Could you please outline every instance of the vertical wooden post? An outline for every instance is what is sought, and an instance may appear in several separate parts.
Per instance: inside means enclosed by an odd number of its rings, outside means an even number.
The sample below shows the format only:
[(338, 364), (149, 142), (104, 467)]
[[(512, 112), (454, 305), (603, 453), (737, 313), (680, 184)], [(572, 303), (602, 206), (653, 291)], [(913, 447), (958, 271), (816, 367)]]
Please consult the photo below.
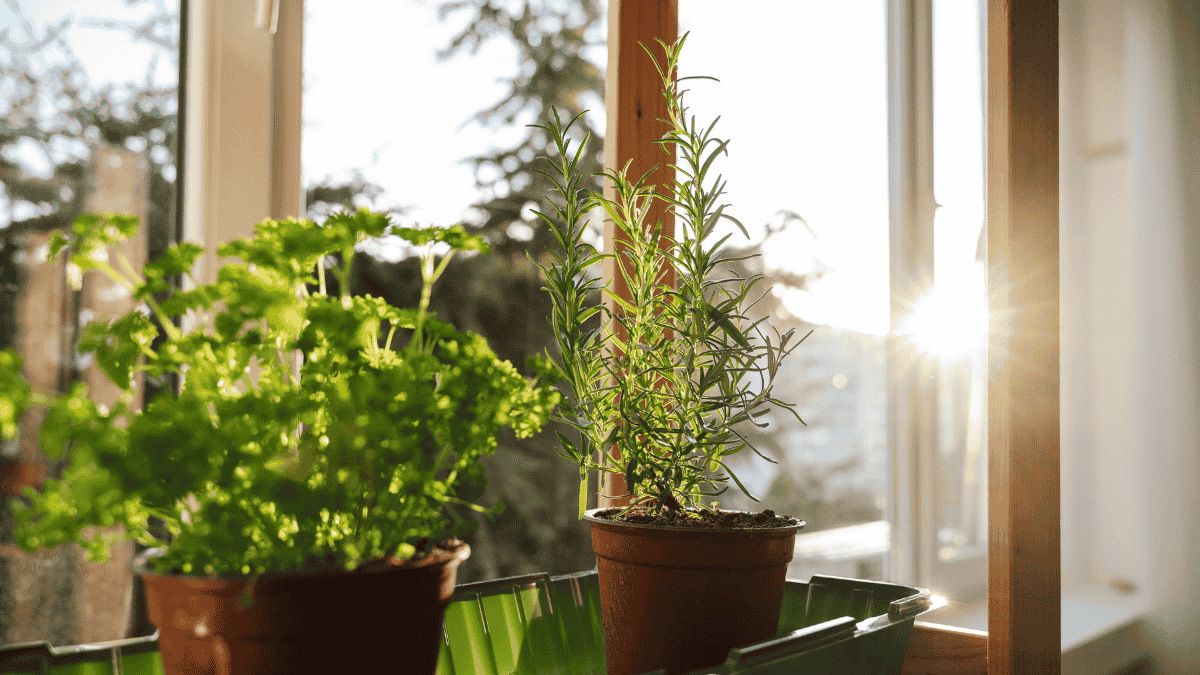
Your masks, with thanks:
[[(29, 553), (19, 549), (9, 540), (0, 542), (0, 586), (12, 604), (0, 609), (0, 637), (12, 642), (46, 639), (56, 645), (77, 643), (78, 617), (74, 610), (77, 597), (75, 582), (79, 553), (66, 546)], [(66, 332), (63, 325), (73, 311), (72, 292), (66, 283), (62, 259), (52, 264), (46, 259), (50, 236), (49, 232), (31, 232), (25, 244), (26, 262), (16, 303), (17, 335), (15, 346), (23, 360), (23, 376), (36, 389), (54, 391), (59, 387), (59, 372), (67, 366), (60, 363)], [(18, 494), (26, 487), (41, 488), (47, 476), (47, 461), (40, 449), (38, 434), (46, 412), (43, 407), (28, 409), (19, 424), (19, 439), (15, 465), (22, 468), (22, 474), (3, 486), (3, 493)], [(11, 535), (14, 524), (6, 512), (3, 535)], [(9, 494), (0, 494), (0, 499), (7, 499)]]
[[(147, 159), (143, 154), (108, 145), (98, 145), (93, 150), (93, 179), (91, 189), (85, 200), (84, 211), (90, 213), (115, 213), (136, 215), (140, 223), (134, 235), (111, 249), (108, 254), (116, 267), (117, 255), (123, 255), (135, 270), (141, 270), (147, 259), (147, 230), (149, 222)], [(123, 315), (136, 306), (128, 291), (99, 271), (90, 271), (84, 274), (81, 303), (86, 313), (84, 317), (99, 321), (107, 321)], [(121, 392), (94, 364), (87, 368), (81, 368), (80, 377), (87, 384), (90, 398), (99, 404), (110, 406), (116, 402)], [(140, 389), (141, 373), (135, 379)]]
[(989, 351), (989, 627), (988, 672), (997, 675), (1060, 673), (1061, 616), (1059, 502), (1058, 16), (1058, 0), (989, 0), (987, 22), (987, 175), (988, 281), (992, 305), (993, 333)]
[[(628, 175), (635, 180), (655, 165), (673, 161), (654, 141), (662, 137), (668, 127), (659, 120), (667, 117), (666, 104), (662, 94), (662, 83), (652, 61), (639, 44), (643, 43), (657, 56), (662, 56), (655, 37), (671, 45), (678, 37), (678, 0), (609, 0), (609, 55), (606, 86), (607, 126), (605, 142), (606, 168), (620, 170), (629, 161)], [(628, 490), (620, 474), (605, 474), (597, 503), (600, 508), (627, 505), (628, 499), (608, 499), (604, 495), (622, 495)], [(662, 218), (664, 236), (674, 236), (674, 224), (663, 202), (658, 202), (649, 210), (647, 224), (652, 225)], [(628, 288), (609, 260), (605, 262), (604, 275), (613, 281), (611, 292), (628, 299)], [(612, 223), (605, 223), (605, 252), (620, 252), (623, 248)], [(650, 182), (657, 186), (665, 186), (674, 178), (671, 172), (659, 169)], [(616, 198), (612, 187), (605, 186), (606, 196)], [(619, 458), (619, 452), (614, 449), (613, 456)]]

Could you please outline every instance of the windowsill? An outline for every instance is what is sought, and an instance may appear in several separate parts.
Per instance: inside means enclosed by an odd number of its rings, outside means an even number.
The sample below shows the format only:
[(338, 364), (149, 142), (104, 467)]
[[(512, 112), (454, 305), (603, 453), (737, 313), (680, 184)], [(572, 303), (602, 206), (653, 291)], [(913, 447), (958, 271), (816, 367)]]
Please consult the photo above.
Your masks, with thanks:
[(1068, 586), (1063, 589), (1062, 612), (1062, 648), (1064, 653), (1077, 649), (1097, 639), (1115, 632), (1139, 620), (1144, 613), (1144, 599), (1141, 595), (1120, 593), (1107, 588), (1086, 586)]
[(788, 578), (806, 580), (814, 574), (870, 579), (877, 579), (881, 576), (883, 559), (889, 548), (890, 522), (882, 520), (810, 532), (802, 532), (796, 536), (793, 560), (788, 569)]
[[(1117, 672), (1144, 657), (1141, 636), (1141, 620), (1145, 607), (1145, 598), (1136, 594), (1123, 594), (1107, 588), (1085, 586), (1068, 586), (1063, 589), (1061, 612), (1062, 675), (1104, 675)], [(987, 602), (985, 597), (973, 602), (949, 604), (922, 616), (920, 620), (983, 631), (987, 631)]]

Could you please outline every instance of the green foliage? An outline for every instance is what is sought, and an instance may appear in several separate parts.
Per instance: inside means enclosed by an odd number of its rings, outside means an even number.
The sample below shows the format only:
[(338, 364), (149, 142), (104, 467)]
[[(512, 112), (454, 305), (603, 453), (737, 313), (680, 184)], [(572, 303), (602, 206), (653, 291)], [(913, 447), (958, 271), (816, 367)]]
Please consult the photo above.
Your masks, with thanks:
[(18, 426), (23, 410), (28, 406), (31, 395), (31, 387), (20, 375), (21, 359), (14, 351), (0, 351), (0, 390), (3, 394), (0, 398), (0, 440), (10, 441), (16, 438), (18, 431)]
[[(563, 455), (580, 464), (582, 516), (588, 469), (623, 474), (635, 505), (677, 509), (687, 506), (709, 508), (700, 499), (724, 493), (728, 479), (753, 498), (726, 464), (725, 457), (748, 448), (758, 452), (737, 427), (744, 424), (766, 426), (758, 420), (774, 405), (796, 414), (792, 405), (773, 398), (772, 389), (782, 359), (790, 353), (791, 331), (773, 339), (744, 314), (760, 275), (739, 276), (721, 247), (729, 235), (716, 241), (713, 232), (722, 217), (744, 229), (718, 202), (726, 185), (720, 176), (709, 179), (714, 160), (726, 151), (727, 142), (712, 136), (715, 121), (704, 129), (687, 112), (676, 71), (685, 36), (672, 46), (660, 42), (666, 57), (656, 62), (668, 107), (668, 131), (657, 143), (676, 158), (673, 181), (661, 195), (648, 182), (651, 172), (633, 181), (624, 170), (606, 172), (617, 199), (580, 187), (579, 165), (587, 139), (573, 150), (569, 132), (580, 116), (563, 125), (556, 110), (545, 128), (555, 143), (550, 170), (542, 174), (554, 184), (553, 216), (538, 213), (554, 235), (561, 250), (543, 270), (554, 306), (552, 318), (561, 356), (558, 369), (570, 393), (555, 416), (581, 432), (578, 444), (560, 433)], [(584, 299), (600, 285), (588, 270), (608, 256), (630, 290), (628, 299), (611, 294), (612, 310), (587, 305)], [(600, 208), (615, 225), (621, 253), (613, 257), (601, 254), (583, 240), (583, 219), (591, 208)], [(673, 209), (677, 237), (663, 235), (661, 222), (646, 223), (649, 206), (657, 198)], [(602, 311), (603, 327), (587, 330), (585, 320)], [(609, 452), (619, 447), (623, 466), (616, 466)]]
[[(15, 436), (15, 422), (29, 405), (50, 406), (40, 441), (51, 458), (71, 451), (62, 479), (48, 481), (42, 493), (25, 489), (30, 506), (14, 503), (18, 543), (29, 550), (74, 541), (84, 544), (93, 559), (104, 559), (115, 534), (92, 535), (93, 528), (123, 525), (127, 536), (154, 545), (146, 523), (149, 515), (163, 519), (173, 538), (155, 567), (194, 573), (234, 575), (303, 568), (307, 559), (333, 557), (345, 570), (373, 557), (412, 555), (417, 539), (454, 535), (449, 506), (464, 504), (456, 490), (480, 478), (479, 459), (495, 451), (499, 430), (510, 426), (522, 439), (540, 430), (559, 401), (554, 388), (523, 378), (509, 362), (500, 360), (479, 335), (459, 331), (428, 314), (429, 290), (457, 250), (487, 250), (483, 240), (458, 228), (394, 231), (414, 244), (444, 243), (452, 250), (438, 262), (428, 251), (422, 259), (423, 295), (418, 309), (399, 309), (371, 296), (351, 297), (347, 281), (357, 242), (392, 231), (387, 216), (362, 211), (332, 216), (322, 227), (304, 220), (263, 221), (252, 236), (222, 245), (217, 252), (243, 261), (221, 267), (216, 281), (156, 302), (153, 293), (167, 289), (164, 277), (188, 272), (202, 251), (193, 244), (177, 244), (137, 275), (124, 259), (110, 265), (107, 248), (133, 232), (137, 222), (124, 216), (80, 216), (67, 235), (56, 238), (52, 253), (69, 252), (76, 266), (103, 271), (145, 304), (117, 320), (87, 325), (80, 344), (124, 394), (110, 410), (93, 403), (80, 383), (62, 397), (31, 392), (20, 375), (20, 358), (0, 351), (0, 429), (6, 439)], [(136, 410), (137, 373), (181, 375), (179, 393), (162, 391)], [(171, 319), (198, 313), (200, 329), (184, 332)], [(326, 274), (339, 280), (340, 298), (326, 295)], [(391, 344), (400, 329), (408, 340), (401, 348)], [(153, 314), (167, 334), (158, 343)]]

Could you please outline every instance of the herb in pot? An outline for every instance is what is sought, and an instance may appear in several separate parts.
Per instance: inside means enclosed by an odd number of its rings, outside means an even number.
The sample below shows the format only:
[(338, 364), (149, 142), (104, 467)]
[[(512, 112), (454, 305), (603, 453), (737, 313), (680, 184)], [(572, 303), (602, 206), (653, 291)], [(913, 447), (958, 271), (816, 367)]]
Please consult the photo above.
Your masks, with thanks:
[[(761, 276), (739, 277), (728, 263), (735, 261), (722, 247), (731, 235), (715, 234), (723, 218), (744, 229), (720, 201), (726, 183), (711, 170), (729, 143), (712, 135), (715, 123), (700, 127), (684, 105), (677, 68), (682, 39), (670, 46), (659, 42), (667, 58), (654, 64), (662, 78), (667, 131), (656, 143), (671, 157), (672, 176), (661, 191), (649, 181), (656, 168), (639, 177), (629, 177), (629, 165), (605, 174), (616, 198), (581, 189), (576, 168), (587, 141), (572, 149), (570, 134), (576, 118), (564, 124), (556, 112), (545, 128), (555, 142), (547, 178), (554, 182), (553, 218), (542, 214), (563, 251), (543, 271), (554, 308), (552, 318), (561, 358), (544, 366), (566, 384), (566, 395), (555, 416), (578, 431), (578, 442), (561, 434), (562, 453), (580, 465), (580, 516), (589, 520), (592, 550), (596, 553), (607, 672), (620, 675), (662, 670), (677, 674), (720, 663), (732, 649), (772, 638), (777, 629), (787, 568), (802, 521), (767, 510), (759, 514), (722, 511), (703, 500), (724, 493), (730, 480), (754, 499), (726, 462), (730, 456), (754, 447), (739, 430), (744, 424), (766, 425), (763, 418), (773, 406), (796, 415), (793, 405), (776, 399), (772, 390), (782, 361), (795, 347), (792, 331), (772, 336), (746, 314)], [(587, 471), (598, 470), (602, 478), (623, 475), (629, 497), (628, 507), (586, 511)], [(584, 216), (595, 208), (614, 224), (615, 255), (603, 255), (583, 241)], [(601, 285), (590, 269), (607, 258), (628, 292), (610, 294), (610, 308), (589, 307), (584, 299)], [(675, 237), (647, 216), (657, 199), (674, 215)], [(721, 612), (711, 612), (713, 597), (720, 597)], [(599, 328), (584, 325), (589, 318), (599, 318)]]
[[(0, 435), (11, 440), (24, 409), (35, 404), (50, 408), (41, 432), (42, 448), (52, 460), (71, 452), (61, 479), (48, 480), (41, 494), (26, 488), (27, 505), (14, 501), (18, 543), (28, 550), (79, 541), (93, 560), (103, 560), (118, 536), (159, 545), (147, 529), (147, 517), (161, 518), (172, 536), (162, 556), (150, 561), (155, 570), (233, 577), (310, 568), (315, 561), (345, 571), (372, 560), (412, 557), (421, 541), (454, 535), (448, 512), (461, 485), (483, 479), (480, 459), (497, 448), (497, 432), (507, 425), (523, 438), (542, 428), (559, 396), (551, 387), (523, 378), (509, 362), (500, 360), (479, 335), (455, 330), (428, 313), (430, 290), (456, 251), (487, 251), (484, 241), (460, 228), (393, 228), (386, 216), (362, 211), (331, 216), (323, 226), (297, 219), (262, 221), (251, 236), (219, 246), (219, 255), (242, 259), (219, 269), (216, 281), (185, 291), (171, 291), (167, 278), (188, 273), (204, 249), (191, 243), (176, 244), (138, 273), (125, 260), (109, 261), (108, 247), (132, 234), (138, 223), (131, 216), (83, 215), (52, 241), (51, 257), (67, 251), (77, 268), (99, 271), (128, 290), (142, 307), (107, 323), (92, 322), (83, 329), (80, 346), (124, 393), (111, 409), (96, 405), (81, 382), (62, 395), (33, 391), (20, 375), (21, 360), (12, 351), (0, 353)], [(427, 249), (423, 257), (423, 292), (417, 309), (399, 309), (371, 296), (352, 297), (346, 289), (358, 242), (390, 233)], [(137, 409), (137, 372), (156, 379), (175, 372), (183, 380), (178, 392), (164, 391)], [(199, 317), (199, 329), (184, 332), (173, 324), (175, 317)], [(450, 250), (438, 262), (432, 252), (434, 244)], [(327, 293), (329, 279), (337, 279), (338, 298)], [(123, 535), (92, 530), (123, 525)], [(164, 290), (171, 295), (159, 303), (153, 295)]]
[[(587, 144), (587, 137), (575, 147), (570, 137), (576, 118), (564, 124), (556, 112), (544, 128), (555, 141), (545, 176), (555, 184), (552, 215), (541, 214), (562, 249), (543, 270), (554, 307), (551, 321), (558, 339), (559, 360), (547, 363), (565, 383), (567, 393), (555, 416), (579, 432), (577, 442), (560, 433), (562, 454), (580, 465), (580, 516), (586, 510), (587, 470), (623, 475), (629, 491), (630, 507), (681, 525), (699, 512), (715, 512), (702, 499), (723, 493), (729, 480), (754, 499), (727, 464), (727, 457), (748, 449), (770, 462), (737, 430), (744, 423), (766, 426), (762, 419), (773, 406), (796, 415), (793, 405), (774, 398), (773, 387), (782, 360), (795, 348), (792, 331), (772, 337), (745, 314), (761, 275), (745, 278), (734, 275), (722, 246), (731, 235), (716, 237), (717, 224), (725, 219), (750, 236), (720, 201), (726, 182), (711, 173), (714, 161), (727, 150), (728, 141), (713, 136), (714, 123), (701, 127), (685, 106), (676, 67), (684, 38), (670, 46), (660, 41), (666, 59), (654, 62), (662, 79), (668, 112), (668, 132), (657, 142), (667, 155), (675, 154), (674, 178), (660, 193), (649, 181), (656, 168), (637, 178), (627, 175), (629, 165), (605, 174), (617, 198), (582, 189), (576, 167)], [(604, 255), (583, 240), (586, 215), (596, 208), (615, 224), (617, 255)], [(613, 267), (628, 288), (628, 297), (610, 293), (612, 309), (585, 304), (588, 294), (604, 287), (592, 269), (606, 258), (613, 258)], [(677, 237), (665, 235), (662, 222), (646, 222), (652, 201), (664, 201), (673, 212)], [(585, 322), (600, 313), (600, 328), (585, 327)], [(609, 453), (619, 448), (619, 464)]]

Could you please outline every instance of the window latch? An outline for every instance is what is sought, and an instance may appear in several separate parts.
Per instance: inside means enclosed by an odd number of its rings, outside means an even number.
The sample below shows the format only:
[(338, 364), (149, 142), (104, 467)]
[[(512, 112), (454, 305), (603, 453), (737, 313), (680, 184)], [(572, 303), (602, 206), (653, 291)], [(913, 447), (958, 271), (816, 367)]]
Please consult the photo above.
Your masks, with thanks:
[(272, 35), (277, 32), (280, 4), (284, 0), (257, 0), (255, 23), (256, 27), (261, 30), (268, 30)]

